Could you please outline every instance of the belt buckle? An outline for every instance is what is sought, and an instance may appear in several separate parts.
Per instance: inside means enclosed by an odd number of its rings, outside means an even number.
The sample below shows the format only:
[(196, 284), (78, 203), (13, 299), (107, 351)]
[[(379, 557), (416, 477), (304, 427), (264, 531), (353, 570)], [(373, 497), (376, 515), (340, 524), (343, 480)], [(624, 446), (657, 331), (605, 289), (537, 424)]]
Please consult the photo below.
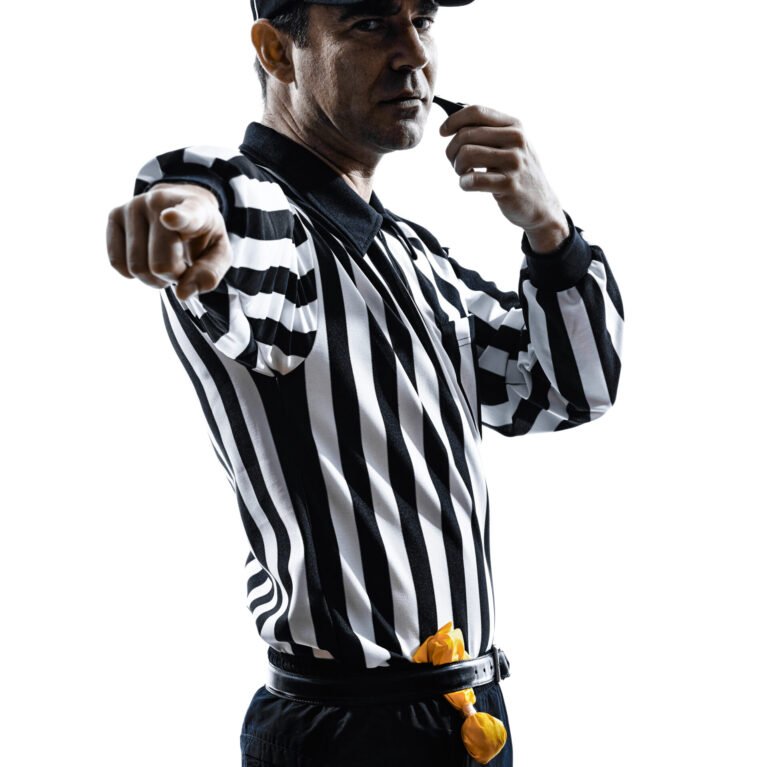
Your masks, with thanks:
[(499, 656), (499, 652), (497, 646), (493, 645), (492, 648), (492, 653), (494, 665), (494, 680), (496, 684), (500, 684), (501, 680), (501, 673)]

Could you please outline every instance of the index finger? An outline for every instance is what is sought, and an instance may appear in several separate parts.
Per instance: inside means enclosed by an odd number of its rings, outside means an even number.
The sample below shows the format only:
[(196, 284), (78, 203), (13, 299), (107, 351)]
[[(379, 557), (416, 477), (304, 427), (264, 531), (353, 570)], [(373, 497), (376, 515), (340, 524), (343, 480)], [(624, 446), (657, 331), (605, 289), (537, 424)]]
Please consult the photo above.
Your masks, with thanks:
[(463, 127), (470, 126), (494, 126), (498, 127), (515, 126), (521, 124), (518, 119), (494, 109), (480, 105), (469, 105), (450, 115), (440, 127), (440, 135), (447, 136), (453, 134)]
[(167, 207), (160, 213), (159, 221), (167, 229), (173, 231), (183, 238), (191, 238), (211, 231), (215, 228), (216, 220), (215, 216), (219, 211), (218, 205), (214, 208), (197, 196), (188, 196), (180, 202)]

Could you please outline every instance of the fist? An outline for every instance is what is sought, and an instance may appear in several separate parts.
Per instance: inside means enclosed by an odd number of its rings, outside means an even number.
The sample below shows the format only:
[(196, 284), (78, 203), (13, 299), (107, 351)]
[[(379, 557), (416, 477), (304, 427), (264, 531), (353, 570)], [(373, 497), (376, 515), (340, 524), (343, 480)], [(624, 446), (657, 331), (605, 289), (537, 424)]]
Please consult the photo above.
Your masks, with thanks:
[(182, 301), (196, 294), (212, 290), (217, 286), (232, 263), (232, 253), (223, 217), (214, 194), (202, 186), (191, 184), (164, 183), (155, 185), (149, 192), (137, 196), (109, 213), (107, 227), (107, 250), (111, 266), (126, 278), (137, 278), (146, 285), (160, 289), (176, 282), (176, 294)]

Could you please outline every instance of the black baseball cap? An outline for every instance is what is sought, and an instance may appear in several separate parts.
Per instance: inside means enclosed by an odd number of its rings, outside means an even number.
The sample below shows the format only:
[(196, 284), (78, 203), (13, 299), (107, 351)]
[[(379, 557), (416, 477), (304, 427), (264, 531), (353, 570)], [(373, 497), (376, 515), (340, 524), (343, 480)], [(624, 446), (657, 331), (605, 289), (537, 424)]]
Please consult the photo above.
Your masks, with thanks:
[[(264, 18), (269, 19), (283, 12), (293, 5), (299, 2), (329, 5), (348, 5), (360, 2), (360, 0), (250, 0), (252, 10), (254, 19)], [(437, 0), (438, 4), (442, 6), (464, 6), (474, 1), (472, 0)]]

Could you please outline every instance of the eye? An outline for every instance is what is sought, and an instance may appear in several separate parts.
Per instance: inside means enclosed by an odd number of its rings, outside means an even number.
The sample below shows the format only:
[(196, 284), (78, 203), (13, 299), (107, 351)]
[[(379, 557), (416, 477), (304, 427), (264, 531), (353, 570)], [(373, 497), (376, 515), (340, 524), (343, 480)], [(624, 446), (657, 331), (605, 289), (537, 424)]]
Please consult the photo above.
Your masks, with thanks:
[(371, 19), (365, 19), (354, 24), (354, 28), (358, 28), (364, 31), (376, 31), (380, 29), (380, 25), (383, 23), (383, 19), (377, 18)]
[(422, 29), (427, 29), (431, 27), (434, 23), (436, 19), (429, 17), (418, 17), (414, 22), (414, 24), (418, 22), (426, 22), (428, 23), (424, 26), (419, 27)]

